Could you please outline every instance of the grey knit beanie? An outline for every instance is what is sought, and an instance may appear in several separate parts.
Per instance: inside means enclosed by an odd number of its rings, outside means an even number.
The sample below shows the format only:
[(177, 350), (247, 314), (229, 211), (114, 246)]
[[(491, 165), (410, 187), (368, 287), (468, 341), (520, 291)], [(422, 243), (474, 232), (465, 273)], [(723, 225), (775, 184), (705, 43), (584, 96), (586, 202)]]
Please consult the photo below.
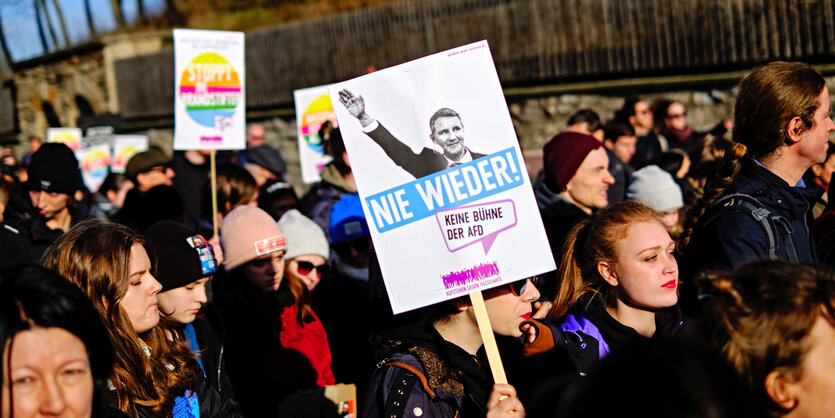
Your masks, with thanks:
[(329, 257), (329, 246), (328, 241), (321, 227), (312, 220), (302, 214), (295, 208), (284, 213), (277, 223), (285, 238), (287, 246), (287, 250), (285, 254), (285, 259), (289, 260), (304, 255), (317, 255), (323, 257), (326, 261)]
[(650, 165), (634, 172), (627, 190), (627, 199), (637, 201), (649, 207), (657, 212), (665, 212), (674, 209), (679, 209), (683, 207), (683, 198), (681, 189), (670, 174), (655, 165)]

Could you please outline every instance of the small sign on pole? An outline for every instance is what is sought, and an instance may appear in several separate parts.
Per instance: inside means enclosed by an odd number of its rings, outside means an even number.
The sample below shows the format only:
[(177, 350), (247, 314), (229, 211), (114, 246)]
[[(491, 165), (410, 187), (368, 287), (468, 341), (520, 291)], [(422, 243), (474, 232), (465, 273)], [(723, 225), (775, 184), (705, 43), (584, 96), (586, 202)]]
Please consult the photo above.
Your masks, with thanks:
[(326, 86), (319, 86), (294, 91), (294, 97), (296, 112), (299, 156), (302, 177), (302, 181), (307, 184), (318, 182), (321, 178), (320, 173), (323, 167), (333, 159), (326, 153), (320, 130), (328, 120), (337, 128), (337, 120), (333, 105)]
[[(175, 59), (175, 125), (174, 150), (211, 150), (212, 196), (216, 196), (216, 177), (215, 150), (245, 149), (246, 118), (244, 49), (245, 37), (243, 32), (174, 29)], [(216, 200), (213, 199), (213, 223), (216, 224), (217, 214)], [(217, 225), (213, 226), (217, 237)]]

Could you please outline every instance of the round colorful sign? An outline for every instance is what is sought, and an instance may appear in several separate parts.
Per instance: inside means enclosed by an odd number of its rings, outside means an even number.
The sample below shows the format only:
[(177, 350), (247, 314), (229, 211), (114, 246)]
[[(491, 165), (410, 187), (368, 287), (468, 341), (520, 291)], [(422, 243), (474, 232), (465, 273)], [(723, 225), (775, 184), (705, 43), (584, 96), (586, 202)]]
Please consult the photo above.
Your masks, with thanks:
[(319, 131), (322, 125), (329, 120), (336, 126), (336, 115), (329, 95), (325, 94), (312, 101), (303, 114), (301, 120), (301, 131), (304, 142), (315, 151), (320, 154), (324, 153), (322, 139), (319, 135)]
[(181, 77), (178, 95), (185, 106), (187, 114), (200, 125), (212, 128), (224, 126), (225, 121), (232, 117), (243, 96), (239, 76), (231, 64), (223, 57), (216, 53), (202, 53), (192, 60), (186, 67)]

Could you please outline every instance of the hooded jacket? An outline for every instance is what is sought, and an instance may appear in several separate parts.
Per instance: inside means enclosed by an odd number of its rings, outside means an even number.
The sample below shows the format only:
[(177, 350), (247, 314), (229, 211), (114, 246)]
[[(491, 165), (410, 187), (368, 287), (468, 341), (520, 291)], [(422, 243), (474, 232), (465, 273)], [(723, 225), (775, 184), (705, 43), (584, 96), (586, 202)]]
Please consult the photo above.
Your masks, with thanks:
[(390, 396), (396, 396), (403, 379), (400, 373), (404, 371), (417, 376), (417, 380), (411, 388), (406, 389), (404, 417), (454, 417), (485, 416), (487, 411), (486, 404), (493, 382), (483, 346), (474, 357), (459, 347), (443, 339), (431, 325), (410, 324), (375, 337), (379, 351), (385, 358), (377, 364), (377, 368), (371, 378), (363, 399), (361, 416), (368, 417), (383, 416)]
[(320, 174), (322, 181), (314, 185), (311, 189), (302, 199), (300, 203), (300, 210), (320, 226), (328, 237), (329, 240), (330, 212), (331, 207), (343, 197), (348, 194), (358, 194), (357, 189), (346, 183), (338, 169), (334, 163), (329, 163), (322, 170)]

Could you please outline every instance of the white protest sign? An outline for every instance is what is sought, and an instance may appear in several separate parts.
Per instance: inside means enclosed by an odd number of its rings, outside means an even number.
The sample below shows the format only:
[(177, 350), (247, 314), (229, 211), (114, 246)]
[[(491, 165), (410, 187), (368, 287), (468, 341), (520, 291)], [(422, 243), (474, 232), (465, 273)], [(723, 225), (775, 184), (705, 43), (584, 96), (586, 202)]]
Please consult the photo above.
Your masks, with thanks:
[(149, 146), (149, 138), (144, 135), (117, 135), (113, 141), (111, 168), (111, 172), (118, 173), (124, 173), (127, 163), (134, 154), (148, 150)]
[(486, 41), (480, 41), (330, 86), (329, 91), (338, 119), (394, 313), (406, 311), (554, 270), (555, 266), (494, 64)]
[(75, 155), (79, 163), (83, 181), (85, 185), (91, 192), (95, 193), (101, 186), (109, 171), (111, 160), (111, 146), (110, 142), (99, 142), (99, 143), (81, 148), (75, 151)]
[(81, 148), (82, 132), (80, 128), (48, 128), (46, 134), (46, 142), (54, 142), (63, 143), (68, 146), (71, 150), (75, 151)]
[(245, 78), (244, 55), (244, 34), (240, 32), (174, 29), (175, 57), (175, 135), (173, 149), (178, 150), (209, 149), (245, 149)]
[(320, 181), (320, 173), (323, 167), (331, 161), (331, 157), (325, 154), (322, 139), (319, 135), (319, 130), (326, 121), (330, 121), (336, 126), (336, 115), (326, 86), (319, 86), (294, 91), (294, 99), (296, 111), (299, 155), (303, 183), (309, 184)]

